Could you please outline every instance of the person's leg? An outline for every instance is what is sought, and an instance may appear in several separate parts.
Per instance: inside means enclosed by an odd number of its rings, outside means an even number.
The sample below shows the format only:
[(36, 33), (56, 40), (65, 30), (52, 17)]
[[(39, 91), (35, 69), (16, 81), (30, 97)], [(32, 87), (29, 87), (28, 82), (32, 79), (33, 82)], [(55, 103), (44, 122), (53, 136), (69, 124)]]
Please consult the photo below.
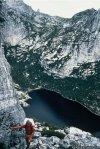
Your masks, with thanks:
[(26, 149), (28, 149), (30, 144), (29, 140), (29, 136), (26, 136), (26, 142), (27, 146)]
[(29, 135), (29, 143), (33, 142), (32, 141), (32, 135)]
[(32, 135), (26, 135), (26, 139), (27, 147), (27, 149), (32, 141)]

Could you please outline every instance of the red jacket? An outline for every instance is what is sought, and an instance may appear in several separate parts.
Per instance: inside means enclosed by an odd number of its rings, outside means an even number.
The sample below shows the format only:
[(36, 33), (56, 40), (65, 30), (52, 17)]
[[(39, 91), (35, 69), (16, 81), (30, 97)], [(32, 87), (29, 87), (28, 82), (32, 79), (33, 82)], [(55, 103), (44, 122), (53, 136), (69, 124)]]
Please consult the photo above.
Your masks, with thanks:
[(25, 128), (26, 135), (30, 135), (34, 134), (35, 130), (35, 127), (31, 124), (24, 124), (26, 125), (17, 126), (12, 128)]

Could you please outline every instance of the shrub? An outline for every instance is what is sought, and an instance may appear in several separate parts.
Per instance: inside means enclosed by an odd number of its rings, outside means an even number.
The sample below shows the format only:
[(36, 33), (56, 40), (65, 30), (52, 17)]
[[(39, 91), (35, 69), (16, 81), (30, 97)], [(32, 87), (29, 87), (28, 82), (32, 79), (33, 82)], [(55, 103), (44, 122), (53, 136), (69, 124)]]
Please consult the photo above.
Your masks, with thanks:
[(41, 132), (42, 136), (47, 136), (48, 137), (55, 136), (61, 139), (62, 139), (66, 136), (64, 134), (60, 132), (56, 132), (52, 130), (45, 130)]

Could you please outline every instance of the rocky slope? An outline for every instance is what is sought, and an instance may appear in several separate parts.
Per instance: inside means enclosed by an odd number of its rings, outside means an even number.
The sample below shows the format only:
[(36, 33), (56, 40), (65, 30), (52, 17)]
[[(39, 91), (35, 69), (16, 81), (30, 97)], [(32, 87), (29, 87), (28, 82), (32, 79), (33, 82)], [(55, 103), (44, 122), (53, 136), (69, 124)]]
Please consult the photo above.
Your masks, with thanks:
[[(14, 87), (11, 76), (10, 75), (10, 67), (4, 55), (4, 48), (2, 46), (3, 41), (1, 40), (4, 38), (1, 38), (0, 45), (0, 148), (2, 149), (2, 145), (5, 144), (7, 144), (5, 145), (10, 147), (8, 147), (9, 149), (12, 145), (13, 147), (15, 143), (19, 145), (19, 146), (23, 148), (25, 144), (24, 139), (21, 137), (19, 137), (19, 133), (23, 134), (23, 131), (20, 131), (16, 132), (16, 131), (12, 133), (11, 126), (19, 124), (22, 124), (25, 117), (24, 111), (22, 109), (17, 98)], [(4, 22), (5, 18), (2, 17), (1, 19), (0, 17), (0, 27), (2, 27), (6, 24)], [(1, 35), (2, 36), (3, 36), (2, 31), (0, 31)], [(2, 8), (0, 4), (0, 9), (1, 11), (1, 7)], [(4, 29), (2, 28), (0, 28), (0, 29)], [(1, 0), (0, 3), (1, 5)]]
[[(100, 149), (100, 139), (93, 136), (90, 133), (86, 132), (83, 131), (77, 128), (73, 127), (60, 129), (55, 127), (49, 126), (47, 124), (43, 123), (36, 122), (37, 128), (37, 130), (34, 135), (33, 140), (29, 148), (32, 149)], [(19, 149), (19, 146), (16, 145), (16, 146), (11, 149)]]
[(57, 17), (52, 17), (46, 14), (40, 13), (39, 11), (35, 12), (21, 0), (11, 0), (10, 2), (6, 0), (6, 24), (5, 28), (3, 32), (4, 36), (4, 45), (5, 55), (7, 59), (11, 66), (12, 75), (14, 82), (20, 86), (22, 90), (35, 89), (33, 88), (41, 87), (50, 89), (60, 93), (64, 96), (70, 99), (75, 100), (79, 102), (84, 105), (96, 114), (100, 114), (100, 66), (99, 68), (100, 62), (100, 10), (90, 9), (79, 13), (68, 19)]

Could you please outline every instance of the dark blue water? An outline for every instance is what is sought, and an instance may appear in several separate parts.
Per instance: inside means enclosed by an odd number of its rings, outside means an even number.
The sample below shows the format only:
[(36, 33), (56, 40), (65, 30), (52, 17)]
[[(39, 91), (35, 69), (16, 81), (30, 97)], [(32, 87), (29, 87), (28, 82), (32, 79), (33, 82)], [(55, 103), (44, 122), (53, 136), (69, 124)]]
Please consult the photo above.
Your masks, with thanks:
[(59, 94), (52, 91), (47, 90), (43, 89), (39, 89), (41, 90), (35, 90), (29, 93), (29, 95), (33, 98), (27, 102), (31, 105), (28, 107), (24, 108), (26, 113), (27, 118), (28, 117), (32, 117), (37, 119), (41, 121), (45, 121), (52, 124), (60, 125), (64, 126), (65, 125), (73, 126), (84, 130), (87, 131), (91, 132), (100, 131), (100, 117), (92, 113), (83, 106), (78, 103), (74, 101), (71, 101), (63, 97)]

